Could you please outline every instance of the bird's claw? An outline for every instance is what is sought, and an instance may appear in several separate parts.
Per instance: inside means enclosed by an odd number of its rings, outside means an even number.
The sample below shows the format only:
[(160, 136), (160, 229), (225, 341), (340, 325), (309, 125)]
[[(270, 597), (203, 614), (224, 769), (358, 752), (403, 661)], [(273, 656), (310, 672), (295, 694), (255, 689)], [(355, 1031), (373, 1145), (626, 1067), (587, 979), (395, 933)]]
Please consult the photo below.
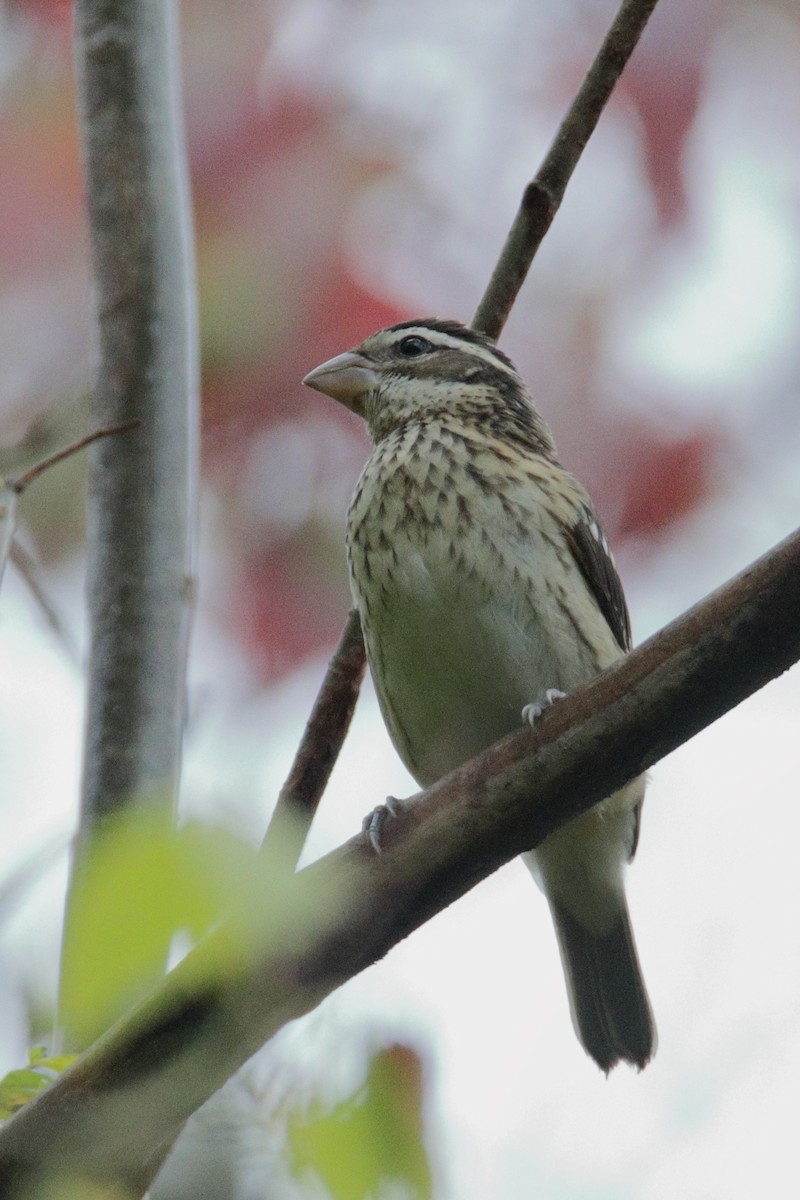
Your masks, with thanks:
[(550, 688), (545, 691), (542, 699), (533, 703), (527, 704), (522, 711), (522, 719), (529, 724), (532, 729), (535, 725), (535, 723), (545, 710), (559, 699), (564, 698), (565, 693), (557, 688)]
[(385, 803), (376, 807), (365, 817), (362, 823), (362, 834), (376, 855), (381, 855), (383, 851), (381, 843), (381, 834), (387, 817), (395, 818), (399, 812), (399, 801), (391, 796), (387, 796)]

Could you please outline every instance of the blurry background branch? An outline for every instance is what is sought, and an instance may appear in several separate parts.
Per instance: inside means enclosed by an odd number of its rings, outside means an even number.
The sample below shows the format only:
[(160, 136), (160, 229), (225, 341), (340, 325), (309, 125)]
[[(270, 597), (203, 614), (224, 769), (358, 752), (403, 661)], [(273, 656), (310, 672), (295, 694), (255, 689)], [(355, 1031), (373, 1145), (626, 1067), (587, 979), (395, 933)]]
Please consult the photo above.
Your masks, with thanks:
[[(522, 202), (489, 283), (471, 324), (497, 341), (537, 251), (563, 199), (570, 178), (630, 56), (637, 43), (658, 0), (624, 0), (538, 172), (525, 189)], [(349, 615), (342, 636), (319, 692), (337, 703), (340, 692), (347, 691), (350, 708), (336, 731), (331, 730), (327, 718), (323, 734), (318, 706), (309, 721), (302, 738), (302, 758), (308, 765), (317, 757), (327, 765), (318, 777), (319, 787), (313, 800), (308, 793), (304, 805), (294, 803), (284, 788), (273, 816), (273, 830), (291, 830), (297, 860), (321, 795), (344, 740), (364, 670), (365, 658), (358, 614), (354, 609)]]
[(71, 443), (58, 449), (36, 462), (19, 475), (6, 478), (6, 484), (19, 496), (27, 487), (44, 472), (83, 449), (104, 438), (139, 428), (140, 422), (134, 418), (113, 426), (96, 429), (82, 436)]
[(307, 1012), (343, 982), (387, 953), (391, 946), (525, 848), (530, 847), (667, 754), (800, 658), (800, 530), (590, 684), (546, 711), (534, 732), (521, 729), (404, 805), (387, 827), (383, 855), (376, 856), (359, 837), (280, 884), (269, 896), (269, 915), (241, 946), (237, 970), (220, 973), (221, 949), (235, 947), (237, 932), (224, 925), (174, 969), (152, 997), (110, 1031), (46, 1092), (23, 1108), (0, 1133), (0, 1188), (6, 1197), (52, 1170), (139, 1187), (144, 1163), (185, 1119), (286, 1022)]
[(0, 478), (0, 583), (2, 580), (7, 560), (11, 560), (17, 568), (40, 608), (47, 622), (60, 639), (65, 648), (78, 660), (68, 634), (38, 579), (35, 561), (15, 537), (16, 498), (23, 494), (27, 487), (44, 472), (98, 440), (108, 436), (129, 431), (138, 426), (138, 421), (129, 421), (120, 425), (93, 431), (40, 459), (19, 475)]
[[(92, 447), (89, 489), (88, 577), (90, 620), (89, 688), (80, 822), (76, 847), (76, 872), (107, 817), (132, 804), (157, 805), (169, 821), (176, 799), (185, 715), (185, 680), (191, 595), (191, 563), (197, 463), (198, 352), (192, 235), (179, 86), (175, 3), (151, 4), (144, 0), (78, 0), (74, 15), (87, 200), (94, 270), (100, 357), (91, 408), (91, 424), (101, 427), (136, 420), (138, 430)], [(70, 924), (68, 904), (61, 992), (70, 970)], [(166, 944), (152, 974), (163, 969)], [(68, 1002), (61, 1013), (69, 1023)]]

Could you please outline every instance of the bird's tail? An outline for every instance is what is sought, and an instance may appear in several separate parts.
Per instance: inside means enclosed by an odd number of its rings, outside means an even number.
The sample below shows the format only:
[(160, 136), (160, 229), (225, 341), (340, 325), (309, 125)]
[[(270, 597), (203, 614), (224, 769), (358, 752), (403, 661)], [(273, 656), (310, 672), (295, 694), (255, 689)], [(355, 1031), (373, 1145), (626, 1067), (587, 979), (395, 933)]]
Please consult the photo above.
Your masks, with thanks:
[(655, 1052), (657, 1038), (654, 1020), (641, 972), (624, 894), (620, 889), (616, 916), (613, 922), (601, 932), (590, 930), (553, 896), (549, 897), (566, 979), (573, 1021), (579, 1039), (587, 1052), (607, 1074), (621, 1059), (643, 1069)]

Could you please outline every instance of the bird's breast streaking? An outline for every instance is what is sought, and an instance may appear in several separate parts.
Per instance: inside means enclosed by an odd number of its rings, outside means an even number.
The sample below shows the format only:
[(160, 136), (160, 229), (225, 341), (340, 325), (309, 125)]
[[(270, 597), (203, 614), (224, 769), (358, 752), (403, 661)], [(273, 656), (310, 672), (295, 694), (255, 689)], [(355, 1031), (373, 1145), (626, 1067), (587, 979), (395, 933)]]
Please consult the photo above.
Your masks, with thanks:
[[(587, 494), (557, 460), (553, 439), (513, 364), (489, 339), (454, 322), (427, 319), (402, 323), (379, 332), (313, 371), (305, 380), (365, 418), (376, 446), (363, 471), (347, 515), (347, 544), (352, 592), (359, 611), (376, 692), (393, 742), (415, 779), (430, 784), (518, 726), (523, 708), (529, 712), (543, 696), (579, 687), (630, 649), (630, 628), (622, 586)], [(556, 928), (575, 1027), (586, 1050), (606, 1072), (622, 1058), (642, 1068), (655, 1050), (655, 1029), (638, 962), (623, 888), (623, 865), (635, 852), (644, 784), (639, 777), (523, 855), (546, 893)]]

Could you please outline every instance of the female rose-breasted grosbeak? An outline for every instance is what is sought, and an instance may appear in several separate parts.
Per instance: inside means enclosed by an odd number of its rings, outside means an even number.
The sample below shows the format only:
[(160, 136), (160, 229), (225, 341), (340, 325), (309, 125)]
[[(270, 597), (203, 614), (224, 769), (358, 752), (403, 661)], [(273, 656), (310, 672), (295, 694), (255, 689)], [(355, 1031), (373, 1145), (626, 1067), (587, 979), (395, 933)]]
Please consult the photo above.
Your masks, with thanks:
[[(542, 709), (536, 701), (581, 686), (631, 648), (629, 617), (620, 581), (587, 493), (556, 461), (554, 441), (513, 364), (488, 338), (453, 321), (422, 319), (399, 324), (368, 337), (360, 346), (317, 367), (303, 382), (343, 403), (366, 420), (376, 446), (355, 490), (347, 518), (347, 547), (352, 589), (362, 624), (370, 666), (385, 721), (401, 758), (420, 785), (429, 785), (517, 727), (523, 708), (529, 716)], [(642, 776), (555, 833), (523, 857), (547, 895), (556, 928), (575, 1027), (584, 1048), (606, 1073), (621, 1059), (643, 1068), (655, 1050), (656, 1033), (632, 937), (622, 871), (635, 852), (645, 783)]]

